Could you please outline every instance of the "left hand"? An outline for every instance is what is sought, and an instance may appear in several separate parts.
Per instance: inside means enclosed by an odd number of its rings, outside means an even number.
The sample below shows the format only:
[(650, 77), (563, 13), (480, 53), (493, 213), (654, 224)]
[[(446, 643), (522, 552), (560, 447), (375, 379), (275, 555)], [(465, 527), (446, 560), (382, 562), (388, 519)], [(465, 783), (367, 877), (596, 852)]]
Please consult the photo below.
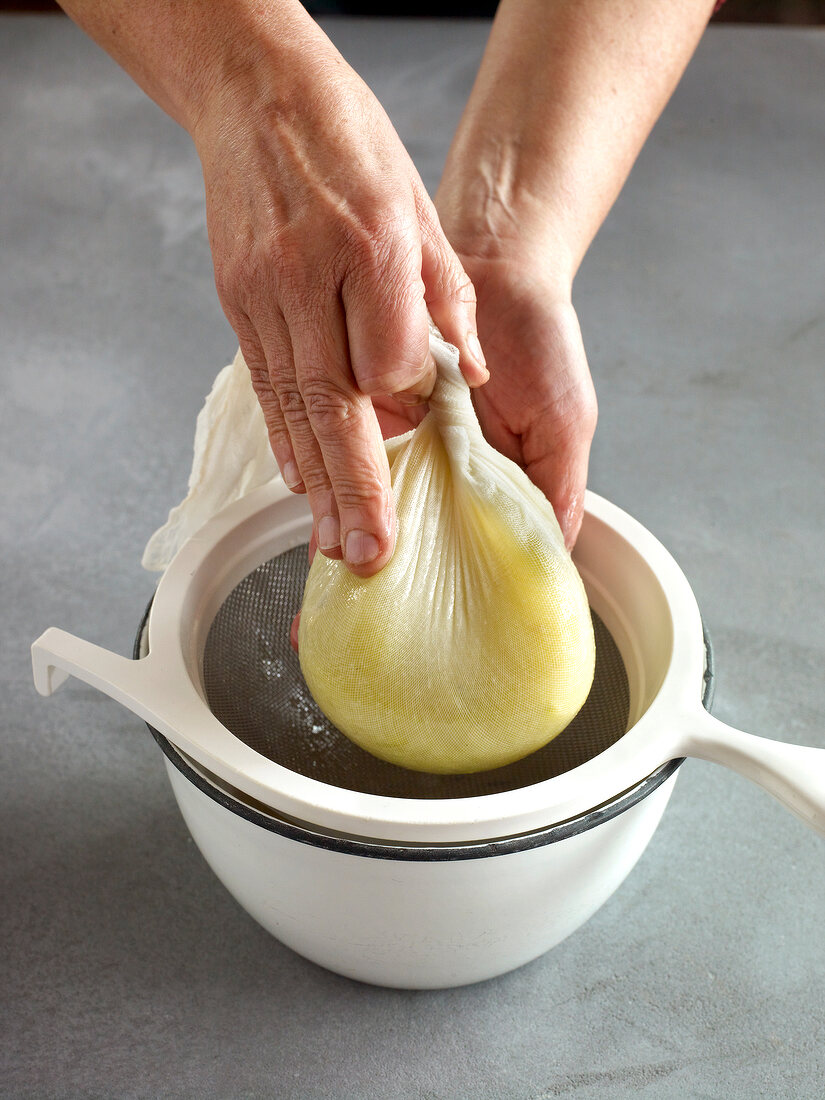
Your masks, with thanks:
[(578, 322), (567, 285), (560, 285), (543, 273), (547, 258), (531, 261), (526, 253), (517, 258), (472, 256), (459, 250), (459, 255), (476, 289), (478, 328), (491, 379), (473, 393), (480, 424), (490, 444), (521, 466), (552, 503), (569, 550), (573, 546), (581, 526), (590, 447), (597, 420), (597, 403)]

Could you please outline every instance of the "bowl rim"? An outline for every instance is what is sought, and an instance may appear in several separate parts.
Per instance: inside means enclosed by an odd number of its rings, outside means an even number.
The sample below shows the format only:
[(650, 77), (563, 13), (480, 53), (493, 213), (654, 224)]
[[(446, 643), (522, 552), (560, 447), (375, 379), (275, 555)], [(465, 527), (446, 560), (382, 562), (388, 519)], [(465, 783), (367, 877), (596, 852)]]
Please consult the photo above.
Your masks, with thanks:
[[(409, 862), (444, 862), (501, 856), (532, 850), (579, 835), (619, 816), (635, 806), (676, 775), (685, 758), (681, 757), (667, 761), (636, 785), (601, 804), (566, 820), (515, 835), (461, 842), (427, 843), (396, 842), (338, 833), (305, 822), (287, 818), (266, 807), (258, 808), (226, 790), (217, 777), (207, 778), (160, 732), (147, 722), (147, 727), (168, 762), (186, 781), (219, 806), (252, 825), (290, 840), (334, 852), (355, 856)], [(702, 705), (710, 712), (713, 699), (715, 676), (713, 648), (704, 621), (702, 625), (705, 656), (703, 680)], [(146, 608), (135, 638), (132, 659), (139, 660), (143, 654), (147, 628), (154, 595)]]
[[(693, 728), (703, 712), (700, 687), (704, 664), (701, 615), (689, 582), (671, 555), (649, 530), (622, 509), (589, 490), (585, 494), (585, 517), (574, 555), (594, 605), (624, 652), (643, 673), (638, 697), (645, 700), (625, 734), (595, 756), (565, 772), (517, 789), (463, 798), (417, 799), (352, 791), (297, 773), (263, 756), (232, 734), (209, 709), (203, 683), (202, 648), (215, 615), (230, 591), (264, 560), (306, 542), (312, 521), (305, 498), (291, 494), (277, 478), (220, 511), (181, 547), (158, 584), (148, 624), (146, 657), (135, 663), (83, 644), (79, 655), (72, 649), (70, 671), (86, 662), (95, 668), (86, 677), (160, 731), (189, 760), (247, 801), (269, 807), (290, 820), (310, 821), (327, 831), (403, 843), (459, 843), (521, 834), (572, 819), (634, 787), (670, 760), (688, 755)], [(629, 632), (624, 597), (649, 620), (643, 635)], [(624, 586), (625, 596), (618, 597), (617, 580)], [(618, 576), (604, 583), (618, 569)]]

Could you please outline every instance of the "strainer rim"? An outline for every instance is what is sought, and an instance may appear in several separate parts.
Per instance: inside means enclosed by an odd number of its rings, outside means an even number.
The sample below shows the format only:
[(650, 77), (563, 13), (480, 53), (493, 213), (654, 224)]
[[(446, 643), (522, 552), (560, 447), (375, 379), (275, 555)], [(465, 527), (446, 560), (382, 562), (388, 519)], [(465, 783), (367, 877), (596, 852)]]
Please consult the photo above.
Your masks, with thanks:
[[(588, 831), (628, 811), (677, 774), (685, 758), (681, 757), (665, 762), (636, 785), (601, 804), (568, 819), (515, 835), (464, 842), (416, 843), (335, 834), (311, 823), (294, 821), (278, 815), (265, 813), (232, 795), (203, 776), (165, 736), (147, 722), (147, 728), (170, 764), (193, 786), (224, 809), (260, 828), (296, 842), (348, 855), (406, 862), (444, 862), (509, 855), (556, 843)], [(714, 661), (712, 644), (704, 620), (702, 626), (705, 655), (702, 704), (706, 710), (711, 711), (714, 689)], [(148, 602), (137, 632), (133, 648), (133, 659), (139, 660), (154, 597)]]
[[(657, 621), (651, 620), (660, 637), (648, 645), (665, 644), (667, 662), (644, 711), (635, 717), (625, 735), (585, 763), (527, 787), (457, 799), (410, 799), (347, 790), (292, 771), (260, 754), (232, 734), (210, 710), (204, 696), (201, 660), (205, 634), (226, 595), (265, 559), (305, 542), (309, 515), (303, 498), (293, 496), (276, 479), (221, 511), (181, 548), (159, 583), (148, 629), (149, 646), (133, 691), (131, 681), (115, 695), (165, 735), (180, 751), (227, 787), (296, 820), (311, 820), (325, 829), (397, 842), (401, 838), (418, 843), (460, 843), (486, 836), (515, 835), (545, 824), (549, 807), (556, 821), (567, 820), (613, 798), (616, 791), (631, 789), (667, 761), (687, 755), (691, 727), (702, 704), (697, 686), (702, 673), (701, 620), (696, 600), (685, 575), (663, 545), (647, 529), (621, 509), (588, 489), (585, 500), (585, 522), (577, 547), (605, 562), (605, 544), (615, 541), (621, 556), (631, 562), (634, 599), (655, 594)], [(622, 618), (621, 606), (612, 608)]]

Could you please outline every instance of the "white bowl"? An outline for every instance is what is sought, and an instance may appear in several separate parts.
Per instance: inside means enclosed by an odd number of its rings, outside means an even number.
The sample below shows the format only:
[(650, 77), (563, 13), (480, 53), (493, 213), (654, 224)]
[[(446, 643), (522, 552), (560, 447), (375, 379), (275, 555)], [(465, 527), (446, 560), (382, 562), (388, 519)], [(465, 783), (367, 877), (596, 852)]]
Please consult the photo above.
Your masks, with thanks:
[(256, 566), (307, 540), (312, 526), (306, 503), (274, 482), (221, 512), (181, 549), (157, 588), (139, 661), (121, 657), (53, 628), (32, 646), (35, 686), (48, 695), (71, 673), (104, 691), (149, 722), (164, 750), (173, 790), (194, 838), (221, 881), (256, 920), (297, 951), (329, 968), (362, 980), (396, 986), (429, 987), (465, 984), (504, 972), (541, 954), (582, 924), (622, 882), (645, 848), (671, 794), (679, 760), (690, 754), (730, 766), (760, 784), (809, 825), (825, 833), (825, 750), (782, 744), (735, 730), (713, 719), (704, 707), (706, 651), (699, 611), (688, 582), (662, 545), (626, 513), (591, 493), (574, 555), (592, 604), (622, 653), (630, 690), (630, 727), (613, 745), (566, 772), (516, 789), (465, 798), (421, 799), (365, 794), (303, 776), (255, 752), (226, 729), (209, 709), (200, 671), (208, 631), (225, 598)]

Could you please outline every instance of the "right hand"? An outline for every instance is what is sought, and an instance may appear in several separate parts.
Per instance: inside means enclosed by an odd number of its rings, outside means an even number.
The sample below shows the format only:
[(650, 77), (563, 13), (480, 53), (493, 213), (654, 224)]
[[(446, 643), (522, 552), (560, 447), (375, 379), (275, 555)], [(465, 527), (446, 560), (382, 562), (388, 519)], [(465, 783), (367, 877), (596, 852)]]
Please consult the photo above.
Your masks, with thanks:
[(272, 449), (286, 483), (295, 492), (306, 492), (313, 512), (313, 535), (322, 553), (342, 559), (357, 575), (370, 576), (388, 561), (394, 548), (395, 520), (387, 460), (371, 396), (393, 394), (410, 404), (426, 400), (434, 385), (435, 365), (428, 351), (428, 310), (446, 338), (459, 348), (463, 373), (472, 386), (488, 378), (477, 344), (474, 289), (442, 231), (433, 206), (406, 151), (376, 99), (307, 16), (297, 43), (289, 39), (288, 57), (261, 55), (217, 89), (192, 130), (205, 175), (208, 228), (220, 301), (236, 333), (265, 416)]
[(491, 381), (475, 394), (475, 407), (486, 438), (495, 448), (521, 466), (553, 506), (568, 550), (572, 549), (582, 524), (590, 448), (597, 421), (597, 402), (577, 316), (572, 304), (572, 286), (547, 275), (547, 253), (531, 258), (526, 241), (510, 258), (461, 254), (466, 269), (471, 273), (478, 295), (480, 328), (490, 367)]

